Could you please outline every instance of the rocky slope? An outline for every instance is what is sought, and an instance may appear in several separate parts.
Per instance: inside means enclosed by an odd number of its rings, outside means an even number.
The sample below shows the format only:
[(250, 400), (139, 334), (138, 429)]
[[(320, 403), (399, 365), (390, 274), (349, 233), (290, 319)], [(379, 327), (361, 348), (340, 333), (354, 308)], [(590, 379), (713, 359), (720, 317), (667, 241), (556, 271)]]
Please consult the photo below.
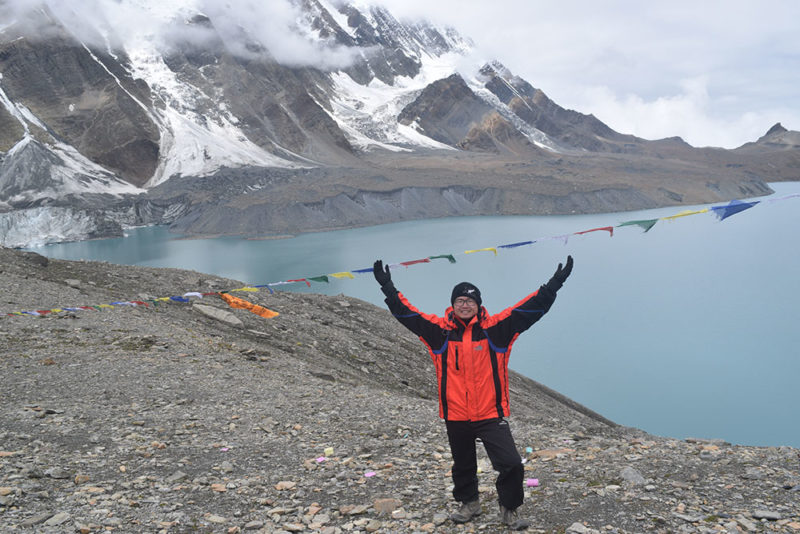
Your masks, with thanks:
[[(193, 272), (62, 261), (0, 248), (0, 396), (0, 529), (4, 532), (219, 532), (499, 532), (491, 467), (483, 451), (479, 454), (483, 515), (463, 527), (450, 523), (450, 461), (443, 424), (438, 420), (432, 366), (421, 344), (382, 309), (352, 298), (288, 293), (247, 293), (247, 298), (282, 314), (272, 320), (229, 308), (212, 294), (194, 302), (53, 313), (41, 316), (6, 316), (9, 312), (104, 303), (238, 288), (242, 283)], [(534, 522), (529, 532), (609, 533), (648, 532), (800, 532), (800, 457), (796, 449), (734, 446), (717, 440), (663, 438), (617, 425), (536, 382), (512, 373), (512, 427), (530, 479), (522, 512)]]

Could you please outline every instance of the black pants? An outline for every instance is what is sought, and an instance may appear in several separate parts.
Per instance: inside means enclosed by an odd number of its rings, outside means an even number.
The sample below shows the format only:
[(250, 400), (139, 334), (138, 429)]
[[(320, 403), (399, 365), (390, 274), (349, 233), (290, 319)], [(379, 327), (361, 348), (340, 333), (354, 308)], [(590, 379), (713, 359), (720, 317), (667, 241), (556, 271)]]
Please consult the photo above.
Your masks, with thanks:
[(479, 421), (446, 421), (447, 433), (453, 459), (452, 476), (454, 484), (453, 495), (458, 502), (470, 502), (479, 498), (478, 489), (476, 443), (476, 438), (480, 438), (494, 469), (497, 473), (496, 486), (500, 504), (513, 511), (523, 503), (523, 466), (512, 436), (508, 422), (504, 419), (497, 418)]

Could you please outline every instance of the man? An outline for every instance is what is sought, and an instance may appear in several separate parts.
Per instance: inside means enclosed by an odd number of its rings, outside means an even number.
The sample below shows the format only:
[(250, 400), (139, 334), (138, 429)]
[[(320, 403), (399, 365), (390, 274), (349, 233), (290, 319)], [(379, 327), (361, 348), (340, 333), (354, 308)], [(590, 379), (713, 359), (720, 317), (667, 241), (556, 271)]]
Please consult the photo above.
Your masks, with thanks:
[(523, 502), (523, 466), (506, 418), (509, 414), (508, 364), (511, 348), (518, 335), (527, 329), (548, 311), (573, 267), (573, 258), (568, 256), (565, 267), (561, 264), (548, 282), (516, 304), (495, 315), (490, 315), (482, 305), (480, 289), (468, 282), (457, 283), (451, 294), (451, 305), (441, 317), (420, 312), (394, 287), (388, 265), (384, 267), (381, 259), (374, 263), (373, 273), (386, 297), (385, 302), (395, 317), (422, 340), (428, 349), (436, 368), (439, 397), (440, 417), (445, 420), (452, 457), (453, 496), (462, 506), (450, 517), (454, 522), (465, 523), (482, 512), (479, 498), (477, 473), (476, 438), (481, 440), (494, 469), (498, 472), (496, 483), (502, 523), (514, 529), (525, 529), (530, 523), (518, 517), (517, 509)]

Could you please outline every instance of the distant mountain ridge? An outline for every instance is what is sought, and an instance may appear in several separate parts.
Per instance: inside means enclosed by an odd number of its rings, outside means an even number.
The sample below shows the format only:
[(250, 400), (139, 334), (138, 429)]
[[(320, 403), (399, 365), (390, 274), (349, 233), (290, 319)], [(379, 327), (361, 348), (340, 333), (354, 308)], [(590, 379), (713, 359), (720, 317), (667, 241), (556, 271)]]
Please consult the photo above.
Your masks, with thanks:
[[(561, 107), (497, 61), (476, 63), (473, 72), (462, 67), (472, 59), (473, 43), (454, 30), (420, 22), (399, 21), (383, 7), (361, 3), (334, 4), (326, 0), (290, 0), (284, 47), (258, 32), (258, 25), (231, 19), (223, 9), (194, 0), (168, 3), (146, 0), (135, 4), (139, 13), (155, 21), (152, 31), (119, 33), (109, 18), (55, 9), (45, 2), (12, 12), (0, 32), (0, 212), (56, 206), (107, 212), (102, 228), (138, 224), (171, 223), (189, 233), (259, 235), (308, 230), (308, 218), (296, 219), (288, 213), (315, 212), (313, 230), (450, 214), (575, 212), (608, 209), (608, 191), (630, 190), (616, 210), (760, 195), (769, 192), (767, 182), (797, 179), (800, 166), (799, 134), (775, 125), (763, 138), (734, 150), (693, 148), (679, 139), (648, 141), (614, 131), (595, 117)], [(429, 192), (432, 209), (358, 210), (338, 214), (323, 207), (344, 195), (351, 199), (401, 196), (406, 189)], [(223, 209), (271, 211), (271, 215), (245, 226), (214, 223), (207, 214)], [(482, 205), (469, 201), (492, 189), (504, 200)], [(470, 191), (454, 209), (442, 196), (453, 190)], [(234, 197), (218, 189), (233, 180), (243, 192)], [(133, 2), (122, 0), (118, 9), (133, 9)], [(193, 185), (191, 177), (211, 177)], [(295, 48), (306, 55), (289, 58)]]

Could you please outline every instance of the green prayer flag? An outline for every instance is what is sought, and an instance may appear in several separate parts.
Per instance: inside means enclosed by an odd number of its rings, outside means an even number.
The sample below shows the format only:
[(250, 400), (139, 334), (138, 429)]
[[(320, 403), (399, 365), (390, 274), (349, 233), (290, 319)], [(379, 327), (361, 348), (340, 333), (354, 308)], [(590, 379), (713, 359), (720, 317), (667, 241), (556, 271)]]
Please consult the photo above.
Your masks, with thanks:
[(618, 225), (618, 227), (626, 226), (630, 226), (634, 225), (643, 228), (645, 232), (649, 231), (656, 223), (659, 219), (652, 219), (650, 220), (637, 220), (624, 222)]
[(444, 254), (446, 255), (442, 255), (430, 256), (429, 259), (447, 259), (451, 263), (456, 263), (456, 261), (453, 255), (452, 255)]
[(309, 277), (306, 279), (316, 282), (320, 282), (329, 283), (329, 279), (327, 275), (321, 275), (323, 276)]

